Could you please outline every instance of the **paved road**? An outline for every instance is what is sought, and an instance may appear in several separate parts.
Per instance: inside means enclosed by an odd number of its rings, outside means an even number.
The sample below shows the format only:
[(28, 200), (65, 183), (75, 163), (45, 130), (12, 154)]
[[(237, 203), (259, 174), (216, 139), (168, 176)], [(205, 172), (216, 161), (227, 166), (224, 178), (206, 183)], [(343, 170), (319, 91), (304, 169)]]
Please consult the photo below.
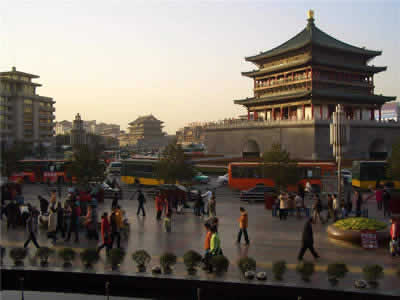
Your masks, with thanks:
[[(254, 204), (240, 203), (237, 192), (232, 191), (227, 187), (219, 187), (217, 191), (217, 214), (220, 219), (220, 225), (219, 229), (224, 253), (232, 262), (226, 279), (235, 280), (239, 279), (239, 271), (235, 265), (239, 257), (247, 255), (256, 258), (258, 270), (266, 270), (269, 275), (272, 262), (281, 259), (286, 260), (289, 265), (289, 269), (286, 279), (295, 284), (302, 284), (294, 270), (301, 237), (301, 233), (305, 219), (298, 220), (294, 217), (289, 217), (287, 221), (281, 221), (277, 218), (272, 217), (270, 211), (265, 210), (263, 204), (259, 203)], [(188, 249), (193, 249), (203, 252), (203, 242), (205, 234), (203, 227), (204, 218), (194, 216), (192, 209), (186, 209), (183, 215), (173, 215), (172, 222), (172, 233), (166, 233), (163, 228), (162, 223), (156, 221), (154, 203), (153, 199), (148, 199), (146, 206), (146, 217), (136, 217), (137, 202), (133, 200), (124, 200), (120, 202), (126, 211), (131, 224), (131, 229), (128, 240), (122, 242), (129, 254), (138, 249), (146, 249), (153, 257), (151, 265), (157, 264), (159, 256), (165, 251), (172, 251), (181, 257)], [(341, 286), (348, 287), (352, 285), (351, 281), (356, 278), (361, 278), (361, 267), (369, 263), (378, 263), (384, 266), (386, 270), (386, 275), (381, 286), (381, 290), (393, 290), (393, 293), (400, 294), (399, 288), (395, 285), (398, 279), (393, 276), (394, 268), (399, 265), (400, 259), (389, 257), (387, 247), (374, 250), (365, 250), (360, 247), (346, 246), (333, 242), (326, 237), (326, 225), (317, 224), (314, 228), (315, 236), (315, 246), (321, 257), (318, 261), (317, 271), (311, 284), (323, 287), (328, 286), (326, 273), (324, 274), (327, 264), (338, 261), (342, 261), (349, 265), (351, 273)], [(244, 206), (249, 212), (249, 235), (251, 242), (249, 246), (235, 244), (238, 227), (239, 206)], [(25, 236), (23, 229), (7, 231), (2, 223), (1, 243), (7, 246), (22, 246)], [(24, 188), (24, 193), (26, 200), (36, 204), (37, 195), (44, 192), (40, 185), (31, 185)], [(76, 248), (95, 247), (96, 243), (82, 238), (80, 244), (58, 242), (56, 247), (72, 246)], [(129, 255), (121, 267), (121, 271), (132, 272), (135, 268)], [(367, 205), (371, 216), (383, 219), (382, 213), (376, 210), (374, 203), (370, 201)], [(107, 200), (99, 206), (99, 215), (110, 208), (111, 200)], [(45, 232), (40, 232), (38, 239), (41, 245), (51, 245), (47, 239)], [(99, 271), (109, 268), (105, 263), (103, 252), (101, 261), (95, 268)], [(185, 273), (183, 264), (178, 262), (175, 273), (182, 277)], [(62, 265), (58, 258), (53, 258), (52, 264)], [(210, 275), (200, 273), (200, 278), (210, 278)], [(310, 253), (306, 253), (305, 259), (313, 260)], [(32, 254), (28, 264), (35, 264)], [(124, 192), (125, 197), (129, 197), (130, 193)], [(7, 258), (6, 263), (12, 264)], [(79, 261), (75, 263), (79, 268)]]

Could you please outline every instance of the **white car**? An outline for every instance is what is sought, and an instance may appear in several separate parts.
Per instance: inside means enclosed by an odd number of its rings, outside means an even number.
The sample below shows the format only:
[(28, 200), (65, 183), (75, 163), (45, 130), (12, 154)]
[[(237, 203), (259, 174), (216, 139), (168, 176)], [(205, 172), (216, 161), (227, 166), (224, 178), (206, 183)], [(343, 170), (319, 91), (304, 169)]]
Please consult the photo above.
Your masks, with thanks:
[(121, 170), (122, 163), (118, 161), (119, 162), (111, 162), (108, 167), (106, 171), (107, 174), (120, 174)]
[(229, 176), (228, 174), (224, 174), (226, 175), (220, 176), (217, 178), (217, 183), (221, 185), (224, 185), (228, 184)]

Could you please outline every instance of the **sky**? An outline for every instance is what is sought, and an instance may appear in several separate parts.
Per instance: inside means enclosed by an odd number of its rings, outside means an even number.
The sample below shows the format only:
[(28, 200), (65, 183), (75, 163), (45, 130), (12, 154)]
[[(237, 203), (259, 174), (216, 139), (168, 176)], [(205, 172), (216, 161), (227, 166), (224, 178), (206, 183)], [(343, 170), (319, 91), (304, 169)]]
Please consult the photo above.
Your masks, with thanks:
[(233, 100), (252, 96), (252, 80), (241, 75), (242, 71), (252, 70), (256, 67), (243, 58), (275, 47), (297, 34), (306, 26), (308, 8), (315, 11), (315, 24), (322, 30), (338, 39), (356, 46), (383, 51), (383, 55), (374, 59), (370, 64), (388, 66), (388, 70), (375, 76), (375, 93), (400, 97), (400, 39), (400, 1), (250, 1), (213, 1), (185, 0), (181, 1), (97, 0), (28, 0), (0, 0), (0, 70), (5, 71), (16, 65), (17, 70), (39, 75), (38, 82), (44, 85), (37, 90), (40, 95), (53, 97), (56, 102), (56, 121), (71, 120), (79, 112), (84, 120), (120, 124), (122, 129), (139, 116), (151, 113), (165, 123), (165, 131), (172, 134), (181, 127), (191, 122), (204, 122), (236, 117), (247, 112), (240, 106), (233, 104)]

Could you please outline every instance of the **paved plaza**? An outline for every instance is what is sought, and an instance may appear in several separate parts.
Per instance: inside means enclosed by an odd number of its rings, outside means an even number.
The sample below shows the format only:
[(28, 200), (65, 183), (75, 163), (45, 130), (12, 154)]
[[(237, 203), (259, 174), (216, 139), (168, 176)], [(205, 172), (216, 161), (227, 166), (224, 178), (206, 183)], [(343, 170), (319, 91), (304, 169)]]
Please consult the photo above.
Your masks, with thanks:
[[(301, 241), (301, 235), (305, 218), (299, 220), (290, 215), (286, 221), (281, 221), (276, 217), (271, 217), (271, 211), (264, 209), (263, 203), (255, 203), (251, 204), (240, 202), (238, 193), (226, 187), (219, 187), (216, 192), (217, 208), (217, 215), (220, 221), (219, 230), (224, 253), (229, 259), (231, 263), (229, 270), (222, 280), (238, 281), (240, 277), (236, 263), (239, 258), (247, 255), (256, 259), (258, 271), (266, 271), (268, 276), (272, 278), (271, 263), (277, 260), (285, 260), (288, 264), (289, 269), (282, 284), (297, 285), (304, 285), (294, 270)], [(123, 272), (131, 273), (137, 272), (129, 254), (138, 249), (144, 249), (150, 253), (152, 257), (151, 266), (158, 264), (158, 258), (164, 251), (172, 251), (180, 258), (188, 250), (192, 249), (203, 253), (203, 246), (205, 234), (203, 226), (205, 219), (194, 215), (192, 209), (186, 209), (182, 215), (173, 214), (172, 219), (172, 233), (165, 232), (162, 222), (156, 222), (154, 202), (152, 198), (147, 197), (146, 208), (146, 217), (136, 216), (137, 200), (120, 200), (121, 207), (126, 210), (131, 225), (129, 238), (121, 243), (127, 250), (128, 255), (120, 269)], [(388, 247), (371, 250), (365, 250), (360, 247), (341, 244), (328, 239), (326, 232), (326, 225), (316, 224), (314, 230), (315, 248), (321, 257), (317, 262), (317, 271), (309, 286), (325, 288), (329, 287), (326, 271), (326, 266), (330, 263), (340, 261), (348, 264), (350, 271), (347, 277), (339, 283), (339, 289), (352, 289), (352, 280), (362, 278), (361, 269), (364, 265), (374, 263), (383, 265), (385, 269), (385, 275), (378, 292), (400, 295), (400, 290), (398, 286), (399, 279), (394, 274), (394, 270), (399, 265), (400, 257), (392, 258), (389, 254)], [(243, 240), (241, 246), (235, 243), (238, 230), (239, 206), (243, 206), (248, 210), (249, 218), (249, 229), (250, 245), (246, 246)], [(22, 228), (6, 231), (6, 225), (3, 219), (2, 225), (1, 244), (7, 247), (22, 246), (26, 235)], [(40, 185), (30, 185), (24, 187), (24, 195), (26, 200), (37, 205), (37, 194), (45, 194), (45, 188)], [(98, 243), (94, 241), (87, 241), (83, 233), (81, 233), (80, 243), (57, 241), (55, 247), (59, 248), (68, 246), (76, 248), (95, 247)], [(377, 210), (373, 199), (368, 202), (369, 216), (383, 220), (383, 213)], [(102, 252), (100, 261), (95, 268), (97, 272), (109, 271), (110, 267), (105, 262), (105, 252)], [(46, 231), (41, 230), (38, 234), (38, 241), (41, 246), (52, 246), (46, 235)], [(175, 268), (175, 276), (183, 277), (186, 273), (181, 258)], [(99, 216), (104, 211), (110, 211), (111, 199), (106, 199), (105, 203), (99, 205)], [(26, 261), (26, 265), (37, 264), (33, 257), (35, 250), (31, 243), (30, 257)], [(215, 279), (213, 274), (199, 273), (197, 277), (207, 279)], [(61, 261), (57, 258), (53, 258), (50, 266), (61, 266)], [(134, 190), (124, 190), (124, 198), (128, 198)], [(306, 253), (304, 260), (314, 261), (310, 253)], [(81, 268), (78, 258), (73, 267)], [(7, 255), (5, 264), (12, 264)]]

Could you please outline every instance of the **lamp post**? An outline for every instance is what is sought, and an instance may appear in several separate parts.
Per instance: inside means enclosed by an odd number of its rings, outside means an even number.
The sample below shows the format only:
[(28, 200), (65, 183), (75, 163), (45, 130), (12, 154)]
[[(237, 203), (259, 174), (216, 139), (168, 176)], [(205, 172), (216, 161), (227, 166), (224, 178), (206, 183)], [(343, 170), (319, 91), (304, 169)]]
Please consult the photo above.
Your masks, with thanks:
[(333, 147), (333, 156), (335, 156), (337, 164), (337, 172), (338, 176), (337, 180), (338, 188), (338, 199), (340, 204), (342, 195), (341, 182), (341, 168), (343, 152), (345, 152), (345, 147), (347, 144), (349, 136), (349, 128), (346, 123), (345, 113), (344, 113), (342, 104), (337, 104), (335, 113), (333, 111), (333, 120), (330, 126), (330, 143)]

